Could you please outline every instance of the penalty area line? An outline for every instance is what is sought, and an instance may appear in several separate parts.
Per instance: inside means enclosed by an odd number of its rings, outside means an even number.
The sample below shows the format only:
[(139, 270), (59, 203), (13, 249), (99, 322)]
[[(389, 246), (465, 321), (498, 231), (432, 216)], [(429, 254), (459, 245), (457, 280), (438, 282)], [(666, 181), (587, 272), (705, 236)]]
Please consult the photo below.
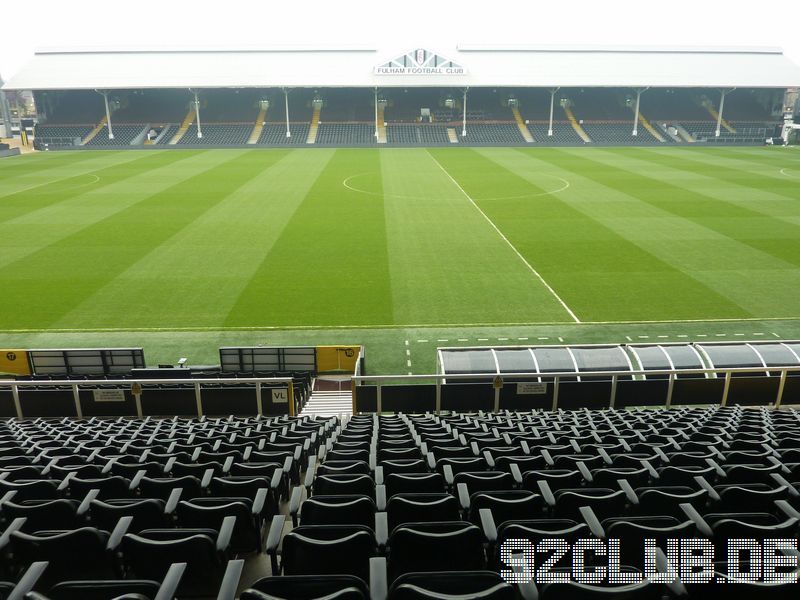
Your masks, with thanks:
[(502, 239), (513, 251), (517, 256), (559, 303), (576, 323), (582, 323), (578, 317), (553, 288), (529, 262), (525, 258), (473, 199), (453, 177), (430, 152), (426, 148), (426, 151), (433, 161), (440, 169), (469, 201), (472, 205), (484, 218)]

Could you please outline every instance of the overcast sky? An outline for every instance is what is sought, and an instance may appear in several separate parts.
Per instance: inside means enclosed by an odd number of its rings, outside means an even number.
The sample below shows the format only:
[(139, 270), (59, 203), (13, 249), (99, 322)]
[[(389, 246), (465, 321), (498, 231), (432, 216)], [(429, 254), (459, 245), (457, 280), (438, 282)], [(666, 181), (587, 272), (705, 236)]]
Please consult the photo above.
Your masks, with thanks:
[(649, 0), (581, 0), (542, 2), (534, 0), (511, 0), (480, 2), (413, 2), (350, 0), (232, 0), (218, 1), (136, 0), (132, 2), (107, 0), (38, 0), (11, 22), (4, 22), (0, 34), (0, 73), (5, 81), (24, 65), (37, 47), (58, 46), (140, 45), (182, 45), (361, 44), (382, 48), (431, 46), (440, 50), (455, 47), (458, 43), (652, 45), (711, 45), (780, 46), (794, 62), (800, 64), (800, 38), (795, 27), (786, 26), (785, 5), (725, 0), (671, 0), (664, 2)]

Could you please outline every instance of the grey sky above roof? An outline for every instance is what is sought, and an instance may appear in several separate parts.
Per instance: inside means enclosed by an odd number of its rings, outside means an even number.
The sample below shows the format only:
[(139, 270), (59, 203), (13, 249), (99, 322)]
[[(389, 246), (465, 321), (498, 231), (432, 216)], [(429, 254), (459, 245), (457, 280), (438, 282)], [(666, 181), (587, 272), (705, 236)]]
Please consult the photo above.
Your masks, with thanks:
[(335, 3), (311, 0), (301, 3), (255, 0), (229, 0), (211, 5), (144, 0), (133, 3), (111, 3), (106, 0), (38, 0), (34, 19), (23, 26), (6, 27), (0, 42), (0, 73), (8, 81), (40, 46), (88, 46), (168, 44), (176, 47), (279, 45), (325, 46), (338, 45), (412, 49), (418, 47), (440, 49), (490, 44), (564, 45), (753, 46), (781, 46), (793, 62), (800, 63), (800, 38), (791, 27), (780, 27), (780, 10), (773, 15), (751, 4), (718, 0), (699, 3), (693, 0), (671, 0), (669, 4), (623, 0), (607, 3), (590, 0), (574, 0), (568, 4), (509, 0), (503, 3), (379, 3), (363, 0), (341, 0)]

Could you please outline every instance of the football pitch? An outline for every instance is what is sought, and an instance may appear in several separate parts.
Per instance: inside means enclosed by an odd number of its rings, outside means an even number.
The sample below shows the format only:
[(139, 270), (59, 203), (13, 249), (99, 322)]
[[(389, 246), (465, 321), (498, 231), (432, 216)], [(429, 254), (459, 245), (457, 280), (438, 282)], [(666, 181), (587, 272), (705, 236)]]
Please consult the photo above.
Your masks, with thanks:
[(437, 346), (800, 338), (800, 150), (777, 148), (588, 148), (266, 149), (51, 152), (0, 160), (0, 348), (143, 346), (148, 362), (172, 362), (185, 355), (192, 364), (217, 362), (219, 345), (365, 343), (369, 373), (431, 373)]

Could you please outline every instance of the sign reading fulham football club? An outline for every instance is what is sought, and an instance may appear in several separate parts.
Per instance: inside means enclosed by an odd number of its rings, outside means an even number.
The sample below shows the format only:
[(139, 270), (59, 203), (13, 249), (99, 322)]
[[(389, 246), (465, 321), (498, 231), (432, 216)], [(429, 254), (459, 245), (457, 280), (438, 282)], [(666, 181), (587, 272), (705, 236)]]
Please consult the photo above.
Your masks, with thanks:
[(442, 56), (423, 49), (417, 49), (379, 66), (375, 67), (374, 74), (379, 75), (465, 75), (467, 69)]

